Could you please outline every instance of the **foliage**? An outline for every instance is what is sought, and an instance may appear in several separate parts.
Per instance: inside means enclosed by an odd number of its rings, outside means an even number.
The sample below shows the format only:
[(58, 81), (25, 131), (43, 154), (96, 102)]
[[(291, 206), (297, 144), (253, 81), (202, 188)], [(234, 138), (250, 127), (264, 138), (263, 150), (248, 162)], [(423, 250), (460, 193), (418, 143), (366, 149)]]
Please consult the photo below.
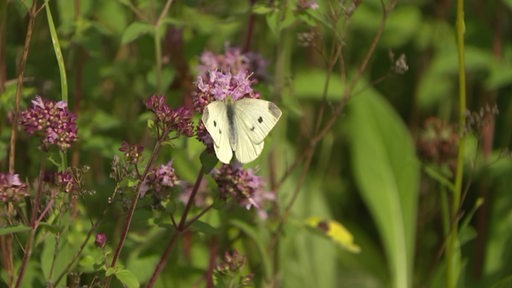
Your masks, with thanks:
[[(423, 287), (505, 287), (511, 284), (512, 200), (510, 196), (512, 128), (512, 44), (510, 24), (511, 1), (449, 1), (344, 0), (224, 1), (84, 0), (0, 0), (0, 287), (17, 287)], [(282, 110), (282, 116), (265, 141), (265, 149), (254, 162), (242, 165), (236, 161), (224, 165), (217, 160), (212, 140), (200, 119), (207, 104), (227, 98), (235, 100), (246, 97), (270, 100)]]

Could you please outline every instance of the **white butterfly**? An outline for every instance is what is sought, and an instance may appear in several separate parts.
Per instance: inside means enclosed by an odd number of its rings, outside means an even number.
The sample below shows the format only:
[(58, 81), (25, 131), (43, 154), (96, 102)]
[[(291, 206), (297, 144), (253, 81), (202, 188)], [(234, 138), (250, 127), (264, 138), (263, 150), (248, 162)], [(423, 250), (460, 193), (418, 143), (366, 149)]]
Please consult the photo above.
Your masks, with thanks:
[(275, 125), (281, 116), (282, 112), (274, 103), (260, 99), (246, 98), (234, 101), (229, 96), (225, 100), (212, 102), (205, 107), (202, 118), (206, 128), (213, 140), (215, 152), (217, 157), (222, 163), (229, 164), (232, 158), (234, 152), (236, 157), (240, 163), (247, 163), (252, 161), (260, 155), (264, 146), (264, 139)]

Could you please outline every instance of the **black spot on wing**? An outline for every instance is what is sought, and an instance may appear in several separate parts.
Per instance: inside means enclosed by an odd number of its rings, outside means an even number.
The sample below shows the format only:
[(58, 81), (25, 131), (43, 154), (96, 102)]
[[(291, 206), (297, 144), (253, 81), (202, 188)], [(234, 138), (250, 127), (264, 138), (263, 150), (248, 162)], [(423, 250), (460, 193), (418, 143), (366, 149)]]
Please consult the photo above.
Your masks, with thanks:
[(213, 123), (214, 127), (217, 127), (217, 123), (214, 119)]
[(260, 125), (263, 121), (263, 119), (260, 115), (258, 119), (257, 120), (259, 124), (260, 122)]

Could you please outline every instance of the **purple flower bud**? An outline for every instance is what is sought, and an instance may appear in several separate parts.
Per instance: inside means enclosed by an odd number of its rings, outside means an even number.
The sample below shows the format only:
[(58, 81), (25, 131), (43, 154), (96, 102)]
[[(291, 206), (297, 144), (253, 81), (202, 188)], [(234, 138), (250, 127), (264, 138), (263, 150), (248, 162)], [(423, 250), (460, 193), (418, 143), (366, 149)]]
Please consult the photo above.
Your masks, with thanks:
[(95, 237), (95, 245), (100, 248), (101, 248), (105, 247), (107, 239), (107, 237), (105, 233), (97, 233)]

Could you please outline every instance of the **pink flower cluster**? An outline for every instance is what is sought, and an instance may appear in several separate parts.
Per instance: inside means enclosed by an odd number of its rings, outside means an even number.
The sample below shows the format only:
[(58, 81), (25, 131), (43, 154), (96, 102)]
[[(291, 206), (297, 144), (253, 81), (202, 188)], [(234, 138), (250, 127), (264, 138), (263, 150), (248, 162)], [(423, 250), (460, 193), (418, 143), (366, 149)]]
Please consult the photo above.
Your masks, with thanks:
[(153, 95), (149, 97), (146, 101), (146, 107), (152, 112), (153, 112), (156, 118), (156, 124), (159, 129), (164, 132), (168, 132), (175, 131), (180, 135), (185, 135), (190, 137), (194, 134), (193, 128), (192, 121), (192, 112), (186, 108), (182, 107), (176, 109), (172, 109), (166, 102), (164, 96)]
[(238, 165), (222, 165), (220, 169), (213, 171), (213, 177), (217, 184), (221, 195), (225, 199), (234, 199), (241, 205), (249, 209), (254, 206), (258, 210), (261, 218), (266, 218), (266, 214), (262, 207), (266, 202), (275, 200), (274, 193), (265, 191), (263, 190), (264, 184), (260, 177), (254, 174), (253, 169), (244, 169)]
[(54, 102), (37, 96), (32, 102), (32, 107), (26, 110), (21, 112), (19, 122), (28, 134), (33, 134), (38, 133), (43, 136), (42, 141), (43, 147), (47, 149), (49, 145), (56, 145), (62, 150), (68, 149), (77, 138), (76, 116), (67, 109), (67, 103), (62, 101)]

